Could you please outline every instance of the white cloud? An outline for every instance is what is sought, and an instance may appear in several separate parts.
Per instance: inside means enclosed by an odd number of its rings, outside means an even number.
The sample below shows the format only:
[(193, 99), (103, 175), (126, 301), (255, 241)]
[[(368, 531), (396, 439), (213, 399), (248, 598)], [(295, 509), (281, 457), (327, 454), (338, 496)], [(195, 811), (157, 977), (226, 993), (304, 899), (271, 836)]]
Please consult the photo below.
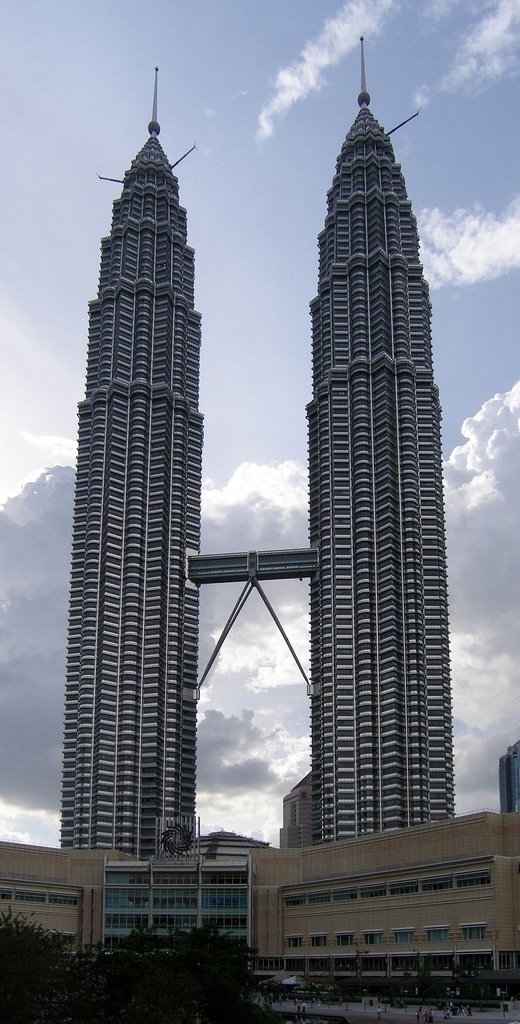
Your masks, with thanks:
[(337, 14), (326, 20), (320, 35), (306, 43), (298, 59), (291, 64), (280, 69), (275, 79), (273, 95), (259, 114), (256, 138), (262, 142), (273, 135), (274, 121), (285, 114), (297, 102), (305, 98), (312, 92), (320, 90), (324, 84), (323, 72), (338, 63), (341, 58), (359, 45), (359, 37), (363, 34), (375, 34), (381, 31), (386, 16), (398, 7), (397, 0), (347, 0)]
[(208, 710), (199, 723), (197, 810), (201, 817), (203, 832), (231, 826), (242, 833), (254, 835), (278, 845), (282, 800), (298, 779), (309, 770), (309, 736), (299, 737), (282, 725), (274, 723), (266, 727), (259, 723), (251, 711), (246, 710), (227, 716), (215, 710)]
[[(261, 602), (256, 611), (257, 619), (245, 621), (243, 629), (232, 631), (223, 646), (216, 667), (216, 672), (221, 675), (242, 673), (245, 689), (258, 693), (288, 685), (302, 685), (302, 676), (285, 642), (259, 596), (254, 591), (248, 601)], [(276, 613), (304, 670), (308, 675), (308, 646), (309, 626), (306, 588), (302, 587), (302, 603), (290, 605), (284, 604), (276, 606)], [(213, 639), (219, 639), (216, 632)]]
[(421, 86), (417, 87), (413, 95), (412, 100), (414, 107), (421, 109), (427, 106), (430, 102), (430, 87), (426, 84), (422, 84)]
[[(451, 647), (454, 682), (454, 714), (458, 730), (465, 734), (469, 731), (486, 732), (490, 726), (500, 725), (509, 719), (512, 711), (511, 699), (512, 695), (511, 687), (516, 673), (517, 654), (515, 650), (505, 650), (502, 641), (497, 645), (496, 623), (490, 622), (487, 627), (469, 632), (457, 631), (455, 616), (451, 640)], [(492, 708), (485, 710), (485, 719), (483, 715), (485, 695), (493, 690)]]
[(421, 107), (427, 105), (432, 95), (440, 91), (454, 92), (462, 88), (477, 94), (506, 75), (516, 75), (519, 64), (520, 42), (520, 0), (481, 0), (480, 4), (472, 4), (466, 0), (425, 0), (422, 10), (424, 15), (433, 23), (441, 23), (463, 8), (463, 20), (453, 21), (453, 29), (443, 26), (444, 38), (457, 40), (460, 32), (460, 45), (455, 45), (456, 50), (451, 69), (434, 85), (420, 85), (414, 93), (414, 102)]
[(53, 465), (74, 465), (76, 456), (76, 442), (69, 438), (56, 435), (36, 435), (23, 430), (22, 435), (26, 442), (36, 448), (47, 452), (50, 459)]
[(453, 68), (443, 80), (442, 87), (448, 91), (454, 91), (462, 87), (470, 87), (480, 90), (488, 84), (517, 68), (520, 43), (520, 0), (493, 0), (492, 4), (486, 2), (487, 12), (466, 35), (456, 55)]
[(422, 257), (427, 280), (434, 289), (446, 284), (459, 285), (470, 285), (480, 281), (490, 280), (510, 271), (520, 268), (520, 197), (516, 197), (501, 216), (487, 212), (477, 205), (472, 210), (460, 209), (448, 216), (436, 208), (423, 210), (418, 218)]
[(59, 814), (19, 806), (7, 803), (0, 798), (0, 841), (18, 843), (29, 843), (34, 845), (51, 846), (56, 846), (58, 841), (59, 825)]
[(518, 705), (518, 665), (520, 661), (520, 537), (518, 529), (518, 509), (520, 502), (520, 385), (519, 381), (508, 393), (496, 395), (462, 425), (465, 443), (454, 449), (445, 467), (454, 713), (456, 726), (456, 757), (457, 807), (459, 813), (486, 806), (498, 806), (497, 759), (509, 744), (520, 738), (520, 711)]
[(511, 741), (511, 731), (506, 731), (483, 736), (477, 730), (465, 732), (462, 736), (455, 736), (455, 760), (457, 768), (457, 814), (473, 813), (478, 810), (499, 810), (498, 773), (498, 759), (506, 750)]
[(47, 821), (54, 821), (58, 800), (65, 666), (66, 610), (72, 512), (73, 472), (70, 468), (55, 467), (33, 484), (27, 485), (19, 496), (9, 500), (0, 512), (0, 668), (2, 684), (0, 690), (0, 760), (1, 798), (7, 806), (31, 808), (21, 813), (15, 824), (8, 825), (0, 813), (1, 827), (6, 831), (28, 833), (31, 841), (43, 841), (31, 817), (37, 808)]
[(300, 510), (305, 506), (307, 498), (307, 471), (299, 462), (287, 461), (282, 463), (268, 464), (243, 463), (235, 470), (230, 479), (222, 488), (216, 487), (210, 479), (203, 483), (202, 500), (203, 515), (209, 521), (219, 524), (223, 523), (232, 508), (246, 506), (252, 516), (274, 512), (281, 521), (289, 521), (294, 512)]
[(464, 479), (472, 480), (480, 473), (491, 471), (506, 449), (515, 444), (520, 408), (520, 382), (517, 382), (506, 394), (498, 394), (485, 402), (477, 413), (463, 422), (461, 432), (466, 439), (463, 445), (455, 447), (446, 463), (445, 470), (449, 489), (454, 490), (458, 482)]
[(427, 0), (424, 7), (424, 11), (427, 17), (440, 20), (450, 14), (453, 9), (461, 3), (461, 0)]
[[(52, 477), (56, 469), (67, 467), (74, 467), (76, 462), (76, 443), (69, 438), (56, 435), (37, 435), (22, 430), (21, 435), (26, 444), (42, 453), (45, 459), (42, 465), (41, 456), (38, 466), (32, 466), (22, 479), (18, 480), (17, 484), (11, 484), (6, 494), (0, 496), (0, 510), (16, 496), (20, 496), (25, 490), (27, 484), (36, 483), (48, 473)], [(27, 499), (17, 508), (17, 514), (27, 514)], [(14, 506), (11, 504), (11, 516), (15, 515)]]

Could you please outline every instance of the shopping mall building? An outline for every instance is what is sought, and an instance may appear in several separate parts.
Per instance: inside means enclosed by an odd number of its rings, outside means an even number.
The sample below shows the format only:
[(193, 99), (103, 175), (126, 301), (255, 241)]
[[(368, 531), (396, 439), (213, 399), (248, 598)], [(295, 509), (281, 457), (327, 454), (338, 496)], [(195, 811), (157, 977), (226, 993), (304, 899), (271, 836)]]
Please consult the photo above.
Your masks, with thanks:
[(387, 983), (394, 987), (417, 973), (419, 962), (432, 975), (448, 981), (465, 974), (483, 979), (511, 994), (520, 990), (520, 813), (483, 812), (455, 819), (299, 849), (275, 849), (262, 842), (223, 832), (200, 838), (195, 852), (138, 860), (114, 850), (59, 850), (8, 843), (0, 843), (0, 908), (33, 915), (31, 919), (71, 936), (77, 945), (101, 942), (112, 947), (139, 924), (165, 932), (173, 928), (189, 929), (210, 922), (256, 949), (256, 971), (265, 977), (287, 973), (320, 979), (343, 979), (368, 990)]

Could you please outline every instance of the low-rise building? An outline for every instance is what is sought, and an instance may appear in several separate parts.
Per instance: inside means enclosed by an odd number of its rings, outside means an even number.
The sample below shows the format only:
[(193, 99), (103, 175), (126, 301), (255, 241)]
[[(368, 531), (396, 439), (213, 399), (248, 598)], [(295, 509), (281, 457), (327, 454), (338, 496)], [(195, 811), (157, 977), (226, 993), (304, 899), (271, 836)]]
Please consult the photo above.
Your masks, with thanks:
[(449, 981), (463, 974), (485, 978), (516, 992), (520, 969), (520, 814), (483, 813), (301, 849), (275, 849), (256, 840), (221, 831), (200, 839), (196, 851), (179, 857), (164, 856), (138, 861), (116, 851), (52, 850), (9, 843), (0, 843), (0, 907), (34, 915), (33, 919), (74, 937), (77, 945), (100, 941), (112, 946), (140, 923), (165, 931), (177, 927), (188, 929), (209, 921), (257, 949), (257, 972), (265, 977), (281, 972), (316, 978), (334, 978), (368, 987), (410, 977), (422, 970)]
[(457, 972), (506, 971), (520, 970), (520, 814), (483, 813), (297, 850), (258, 850), (254, 856), (254, 943), (259, 952), (257, 968), (267, 974), (273, 971), (369, 980), (407, 976), (417, 972), (418, 957), (431, 973), (451, 977)]
[[(0, 842), (0, 912), (10, 909), (13, 914), (23, 914), (50, 930), (54, 930), (71, 938), (77, 946), (96, 944), (101, 939), (103, 919), (104, 866), (107, 850), (65, 850), (7, 842)], [(109, 855), (118, 861), (127, 859), (126, 855), (113, 850)]]
[(104, 916), (102, 939), (106, 945), (113, 947), (134, 928), (142, 924), (164, 934), (173, 929), (189, 930), (210, 923), (248, 945), (253, 945), (252, 892), (252, 854), (256, 850), (269, 848), (267, 843), (222, 831), (203, 837), (198, 841), (195, 855), (184, 855), (178, 858), (165, 856), (140, 862), (125, 863), (107, 858), (105, 865)]

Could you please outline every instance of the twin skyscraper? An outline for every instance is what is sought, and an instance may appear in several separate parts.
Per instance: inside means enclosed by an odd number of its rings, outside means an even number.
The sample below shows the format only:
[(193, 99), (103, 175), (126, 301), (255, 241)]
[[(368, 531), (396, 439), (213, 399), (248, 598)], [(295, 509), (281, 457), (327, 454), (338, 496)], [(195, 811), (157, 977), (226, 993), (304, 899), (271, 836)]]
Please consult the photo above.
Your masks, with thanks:
[[(371, 113), (363, 74), (357, 115), (338, 156), (319, 244), (318, 290), (311, 304), (313, 388), (308, 408), (310, 501), (309, 543), (311, 636), (311, 747), (313, 842), (323, 842), (450, 817), (454, 809), (448, 622), (439, 402), (432, 369), (429, 293), (422, 272), (416, 223), (389, 137)], [(142, 857), (155, 854), (157, 819), (195, 813), (198, 584), (188, 561), (200, 551), (200, 504), (203, 427), (199, 404), (200, 316), (194, 305), (194, 253), (187, 243), (186, 212), (179, 203), (178, 181), (160, 144), (155, 100), (148, 139), (125, 174), (121, 196), (114, 202), (111, 234), (103, 240), (98, 297), (91, 303), (86, 392), (79, 406), (79, 442), (74, 519), (63, 768), (62, 846), (117, 848)], [(254, 583), (262, 553), (256, 553), (247, 569)]]

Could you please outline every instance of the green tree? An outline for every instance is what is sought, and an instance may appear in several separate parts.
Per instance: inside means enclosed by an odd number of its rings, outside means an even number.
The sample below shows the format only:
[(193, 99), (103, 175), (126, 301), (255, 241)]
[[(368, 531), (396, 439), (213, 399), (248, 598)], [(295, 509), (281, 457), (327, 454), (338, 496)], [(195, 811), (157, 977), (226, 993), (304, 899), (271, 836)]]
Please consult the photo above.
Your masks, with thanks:
[(278, 1018), (258, 1002), (256, 984), (252, 970), (253, 952), (233, 938), (222, 934), (213, 926), (206, 926), (189, 932), (175, 931), (163, 937), (146, 929), (137, 930), (114, 951), (101, 953), (105, 978), (105, 994), (108, 1018), (114, 1024), (148, 1024), (152, 1018), (156, 1024), (225, 1024), (231, 1019), (237, 1024), (263, 1024)]
[(230, 936), (220, 934), (216, 927), (209, 926), (188, 932), (174, 931), (162, 936), (149, 929), (138, 929), (112, 951), (99, 947), (74, 952), (63, 937), (20, 915), (14, 916), (9, 912), (0, 916), (0, 1005), (2, 1018), (13, 1024), (151, 1024), (226, 1024), (231, 1019), (237, 1024), (270, 1024), (279, 1018), (259, 1000), (252, 967), (253, 952)]
[(149, 1024), (150, 1019), (156, 1024), (170, 1024), (174, 1022), (188, 1022), (193, 1019), (192, 1006), (197, 998), (192, 976), (176, 969), (173, 935), (161, 936), (147, 929), (138, 929), (112, 951), (100, 950), (97, 963), (98, 973), (103, 979), (103, 988), (107, 1019), (112, 1024)]
[(424, 1003), (442, 996), (445, 992), (445, 986), (442, 980), (432, 975), (430, 961), (428, 957), (417, 954), (417, 973), (416, 988), (419, 1001)]
[(0, 1005), (3, 1018), (11, 1024), (32, 1024), (36, 1021), (48, 1021), (59, 1018), (60, 1006), (63, 995), (62, 982), (69, 956), (69, 942), (57, 933), (50, 932), (23, 914), (13, 915), (10, 909), (0, 914)]
[(107, 1004), (105, 976), (102, 960), (104, 952), (100, 946), (82, 949), (68, 956), (60, 977), (61, 999), (54, 1001), (55, 1017), (48, 1016), (45, 1024), (82, 1024), (109, 1024), (110, 1020)]
[(196, 996), (198, 1016), (212, 1024), (226, 1024), (230, 1019), (239, 1024), (272, 1016), (256, 1001), (257, 987), (253, 972), (253, 951), (228, 935), (221, 934), (215, 926), (208, 926), (185, 933), (176, 933), (176, 960), (183, 974), (191, 973), (198, 984)]

